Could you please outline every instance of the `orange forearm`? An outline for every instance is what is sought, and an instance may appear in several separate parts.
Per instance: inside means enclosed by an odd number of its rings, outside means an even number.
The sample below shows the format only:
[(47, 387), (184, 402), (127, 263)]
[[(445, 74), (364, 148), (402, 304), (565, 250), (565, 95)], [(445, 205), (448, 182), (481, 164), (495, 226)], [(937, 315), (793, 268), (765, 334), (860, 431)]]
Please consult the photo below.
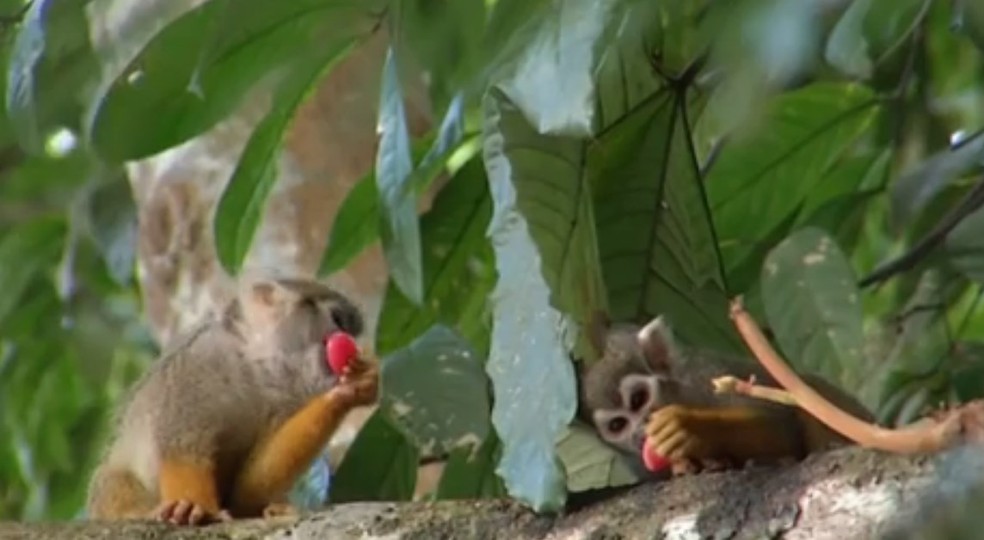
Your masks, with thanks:
[(232, 498), (233, 515), (256, 515), (268, 504), (282, 499), (321, 451), (351, 408), (351, 404), (339, 398), (339, 394), (331, 391), (313, 398), (257, 447), (237, 477)]

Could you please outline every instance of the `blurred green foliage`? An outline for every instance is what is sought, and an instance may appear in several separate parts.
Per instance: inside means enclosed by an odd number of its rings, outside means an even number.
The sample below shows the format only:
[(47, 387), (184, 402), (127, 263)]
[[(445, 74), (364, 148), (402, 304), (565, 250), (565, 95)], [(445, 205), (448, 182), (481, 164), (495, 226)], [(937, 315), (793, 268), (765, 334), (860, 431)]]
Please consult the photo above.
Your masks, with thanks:
[[(322, 273), (338, 271), (370, 244), (381, 241), (391, 275), (375, 344), (385, 361), (383, 406), (362, 431), (332, 482), (332, 500), (405, 499), (412, 495), (417, 456), (440, 449), (451, 457), (436, 497), (512, 496), (541, 511), (560, 508), (571, 492), (633, 482), (634, 474), (575, 420), (575, 358), (593, 359), (579, 330), (597, 309), (636, 322), (663, 313), (686, 341), (721, 349), (743, 349), (727, 318), (727, 300), (739, 293), (798, 370), (817, 372), (858, 395), (888, 424), (909, 422), (937, 405), (982, 397), (984, 388), (984, 7), (973, 1), (623, 0), (291, 0), (209, 0), (192, 9), (165, 0), (144, 0), (136, 16), (119, 19), (111, 40), (92, 44), (91, 14), (126, 4), (123, 0), (0, 0), (6, 104), (0, 124), (0, 441), (0, 519), (68, 518), (76, 515), (114, 403), (156, 352), (141, 323), (135, 268), (136, 210), (123, 169), (124, 163), (168, 149), (213, 127), (262, 81), (273, 90), (273, 104), (252, 135), (222, 198), (214, 225), (220, 263), (234, 273), (253, 239), (264, 200), (276, 180), (274, 162), (295, 109), (340, 60), (381, 27), (393, 37), (381, 77), (377, 163), (345, 199), (322, 258)], [(442, 122), (420, 138), (410, 138), (404, 117), (402, 81), (424, 74)], [(417, 197), (441, 174), (449, 178), (428, 213), (416, 215)], [(422, 395), (408, 418), (395, 402)]]

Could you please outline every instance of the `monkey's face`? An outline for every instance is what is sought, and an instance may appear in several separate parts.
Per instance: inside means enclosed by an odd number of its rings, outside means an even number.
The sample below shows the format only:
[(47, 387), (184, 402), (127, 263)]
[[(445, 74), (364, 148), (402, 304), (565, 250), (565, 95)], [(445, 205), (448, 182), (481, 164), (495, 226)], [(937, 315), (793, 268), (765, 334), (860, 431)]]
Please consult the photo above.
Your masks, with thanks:
[(357, 307), (342, 294), (321, 283), (311, 280), (289, 279), (276, 279), (252, 284), (242, 301), (244, 317), (249, 333), (257, 343), (259, 356), (272, 359), (275, 363), (274, 368), (292, 376), (313, 383), (318, 382), (320, 387), (333, 382), (335, 378), (326, 362), (325, 343), (328, 336), (337, 331), (345, 332), (356, 339), (363, 332), (363, 318)]
[(657, 319), (640, 330), (630, 327), (613, 328), (606, 332), (602, 357), (585, 371), (582, 383), (582, 405), (600, 437), (609, 444), (633, 454), (641, 455), (646, 425), (651, 414), (662, 406), (675, 402), (676, 388), (669, 374), (669, 355), (673, 353), (671, 335), (661, 319)]

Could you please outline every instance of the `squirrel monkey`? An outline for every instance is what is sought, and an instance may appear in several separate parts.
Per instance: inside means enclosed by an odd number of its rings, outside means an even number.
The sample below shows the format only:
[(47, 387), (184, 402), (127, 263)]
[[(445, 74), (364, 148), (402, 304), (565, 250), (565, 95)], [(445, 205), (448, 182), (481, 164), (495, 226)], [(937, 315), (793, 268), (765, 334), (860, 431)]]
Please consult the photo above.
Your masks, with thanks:
[(270, 516), (294, 511), (286, 502), (289, 490), (315, 459), (350, 410), (377, 400), (378, 368), (357, 358), (339, 378), (326, 366), (325, 337), (338, 330), (356, 337), (363, 331), (362, 313), (344, 296), (319, 282), (301, 279), (261, 279), (248, 282), (220, 316), (208, 320), (175, 339), (135, 385), (119, 413), (116, 435), (90, 481), (87, 506), (92, 519), (153, 518), (187, 526), (241, 517)]
[[(603, 356), (583, 372), (581, 391), (582, 413), (607, 443), (641, 460), (645, 439), (649, 437), (649, 447), (670, 462), (676, 474), (741, 464), (748, 461), (773, 462), (786, 458), (800, 459), (808, 453), (851, 442), (806, 412), (796, 407), (734, 394), (724, 395), (715, 394), (711, 382), (716, 377), (730, 375), (746, 379), (753, 375), (759, 385), (778, 387), (766, 371), (749, 360), (727, 356), (719, 352), (696, 349), (676, 343), (671, 329), (661, 316), (644, 326), (603, 324), (594, 329), (593, 340)], [(807, 376), (803, 379), (826, 398), (861, 419), (872, 422), (872, 415), (856, 400), (821, 378)]]

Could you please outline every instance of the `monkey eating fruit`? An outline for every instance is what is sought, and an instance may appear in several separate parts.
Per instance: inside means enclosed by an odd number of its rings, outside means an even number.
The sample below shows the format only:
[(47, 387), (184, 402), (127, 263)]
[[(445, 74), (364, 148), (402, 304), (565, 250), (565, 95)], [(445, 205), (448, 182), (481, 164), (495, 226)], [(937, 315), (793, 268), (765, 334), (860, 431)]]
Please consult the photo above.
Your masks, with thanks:
[[(711, 380), (727, 374), (744, 379), (754, 376), (758, 384), (776, 387), (774, 380), (750, 359), (736, 358), (718, 352), (689, 347), (676, 343), (672, 331), (661, 316), (644, 326), (599, 324), (592, 328), (591, 338), (598, 350), (603, 351), (600, 359), (583, 369), (581, 380), (581, 411), (605, 442), (640, 461), (652, 473), (669, 466), (677, 474), (753, 462), (771, 462), (787, 458), (799, 459), (808, 453), (851, 442), (804, 411), (796, 407), (735, 394), (715, 394)], [(820, 394), (856, 417), (871, 422), (873, 416), (858, 402), (837, 387), (818, 377), (804, 376), (805, 380)]]
[[(267, 279), (248, 282), (220, 316), (207, 320), (172, 341), (133, 388), (121, 407), (115, 435), (90, 481), (87, 506), (90, 517), (97, 519), (154, 518), (180, 525), (193, 525), (234, 518), (276, 515), (292, 511), (287, 501), (288, 491), (313, 462), (351, 409), (376, 401), (379, 373), (375, 365), (360, 358), (352, 337), (362, 333), (363, 321), (359, 310), (344, 296), (319, 282), (301, 279)], [(334, 355), (329, 355), (328, 344), (338, 334), (345, 338), (335, 338)]]

